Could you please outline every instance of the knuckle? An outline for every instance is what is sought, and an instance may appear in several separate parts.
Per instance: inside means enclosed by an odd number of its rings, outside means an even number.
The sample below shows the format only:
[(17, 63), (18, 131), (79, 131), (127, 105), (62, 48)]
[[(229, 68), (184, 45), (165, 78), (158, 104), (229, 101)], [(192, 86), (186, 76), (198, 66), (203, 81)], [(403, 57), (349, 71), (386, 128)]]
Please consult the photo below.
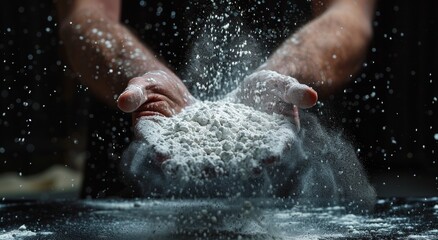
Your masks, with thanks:
[(156, 93), (160, 93), (164, 92), (165, 88), (163, 85), (164, 84), (158, 83), (155, 83), (148, 85), (148, 89)]

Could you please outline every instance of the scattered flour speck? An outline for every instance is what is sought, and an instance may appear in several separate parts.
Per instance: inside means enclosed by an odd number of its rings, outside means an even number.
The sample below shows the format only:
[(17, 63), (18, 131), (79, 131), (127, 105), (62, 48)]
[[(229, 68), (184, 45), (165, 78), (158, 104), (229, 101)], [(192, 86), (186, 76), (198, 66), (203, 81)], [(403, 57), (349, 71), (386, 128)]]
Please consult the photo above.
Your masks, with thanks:
[(135, 128), (136, 138), (149, 145), (153, 152), (159, 156), (167, 156), (162, 168), (166, 176), (183, 180), (200, 180), (208, 176), (229, 175), (250, 177), (255, 170), (263, 166), (263, 161), (269, 159), (281, 160), (286, 149), (290, 148), (297, 138), (295, 127), (288, 118), (275, 114), (268, 114), (244, 105), (222, 101), (214, 102), (203, 102), (199, 101), (175, 116), (170, 118), (160, 117), (151, 117), (140, 119)]

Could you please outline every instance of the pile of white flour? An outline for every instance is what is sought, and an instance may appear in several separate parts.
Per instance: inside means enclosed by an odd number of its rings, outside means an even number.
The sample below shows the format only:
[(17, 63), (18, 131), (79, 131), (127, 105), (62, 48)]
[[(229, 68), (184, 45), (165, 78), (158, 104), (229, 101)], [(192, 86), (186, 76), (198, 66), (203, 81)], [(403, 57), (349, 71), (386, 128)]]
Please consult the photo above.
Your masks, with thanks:
[(297, 137), (295, 127), (288, 118), (275, 114), (271, 115), (244, 105), (220, 101), (218, 102), (198, 102), (188, 107), (174, 117), (168, 118), (159, 116), (143, 118), (139, 120), (135, 127), (136, 140), (146, 144), (149, 152), (146, 157), (153, 158), (159, 156), (166, 158), (161, 167), (165, 175), (180, 181), (202, 180), (213, 176), (238, 176), (249, 177), (253, 175), (255, 170), (263, 167), (264, 161), (273, 158), (280, 160), (283, 156), (286, 149), (290, 149)]

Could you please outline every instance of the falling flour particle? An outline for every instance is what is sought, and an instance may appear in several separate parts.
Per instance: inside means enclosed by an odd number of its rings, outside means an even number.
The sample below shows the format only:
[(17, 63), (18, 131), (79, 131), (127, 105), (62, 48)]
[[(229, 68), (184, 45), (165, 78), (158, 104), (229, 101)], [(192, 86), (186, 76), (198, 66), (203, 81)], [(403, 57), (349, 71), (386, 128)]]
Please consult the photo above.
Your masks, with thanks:
[(274, 161), (282, 158), (285, 149), (289, 149), (296, 139), (295, 127), (288, 118), (276, 114), (272, 115), (258, 111), (245, 105), (220, 101), (218, 102), (198, 102), (187, 108), (179, 114), (171, 118), (159, 117), (145, 118), (140, 120), (135, 128), (136, 137), (152, 148), (156, 156), (165, 157), (162, 168), (166, 176), (172, 178), (183, 181), (200, 180), (213, 176), (229, 175), (240, 176), (246, 178), (253, 175), (261, 166), (265, 162)]

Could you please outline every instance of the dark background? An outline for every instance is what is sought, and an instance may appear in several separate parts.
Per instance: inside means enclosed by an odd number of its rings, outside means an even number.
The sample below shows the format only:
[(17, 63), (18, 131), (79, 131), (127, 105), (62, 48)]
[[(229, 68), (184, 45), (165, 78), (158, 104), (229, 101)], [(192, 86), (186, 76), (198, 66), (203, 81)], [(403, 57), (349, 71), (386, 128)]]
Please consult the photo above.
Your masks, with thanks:
[(374, 21), (374, 38), (363, 70), (346, 89), (346, 93), (335, 101), (341, 112), (346, 113), (345, 118), (341, 120), (348, 131), (353, 135), (360, 150), (360, 155), (380, 195), (438, 195), (438, 139), (438, 81), (436, 80), (438, 72), (438, 49), (437, 26), (438, 6), (436, 1), (389, 1), (383, 0), (379, 2)]
[[(438, 7), (436, 1), (380, 0), (375, 14), (374, 27), (375, 35), (362, 71), (357, 75), (344, 90), (323, 101), (327, 105), (326, 116), (330, 116), (329, 124), (343, 128), (345, 133), (356, 145), (360, 156), (380, 196), (396, 195), (401, 196), (413, 195), (424, 196), (438, 195), (438, 169), (437, 165), (438, 137), (438, 84), (436, 80), (438, 65), (438, 52), (437, 25)], [(87, 118), (92, 117), (87, 111), (87, 89), (71, 79), (69, 70), (62, 58), (58, 45), (56, 20), (51, 1), (1, 1), (0, 44), (0, 172), (13, 171), (21, 172), (25, 175), (38, 172), (61, 160), (67, 165), (72, 154), (83, 149), (86, 144), (84, 133), (87, 129)]]

